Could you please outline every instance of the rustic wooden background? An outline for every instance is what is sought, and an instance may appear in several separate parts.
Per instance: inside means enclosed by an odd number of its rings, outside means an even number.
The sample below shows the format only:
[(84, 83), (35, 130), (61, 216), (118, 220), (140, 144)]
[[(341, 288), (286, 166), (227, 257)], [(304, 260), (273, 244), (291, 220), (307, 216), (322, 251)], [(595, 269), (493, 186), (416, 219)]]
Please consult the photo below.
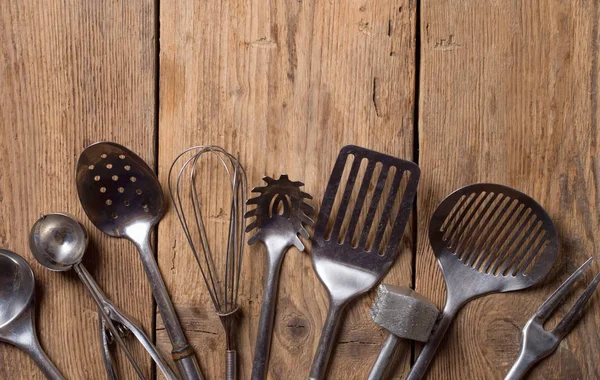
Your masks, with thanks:
[[(96, 308), (73, 273), (51, 273), (35, 263), (26, 245), (29, 228), (41, 213), (64, 211), (77, 216), (89, 230), (92, 244), (83, 262), (111, 299), (153, 332), (161, 351), (167, 354), (170, 347), (136, 252), (130, 243), (101, 235), (85, 218), (73, 184), (75, 161), (85, 146), (100, 139), (120, 142), (138, 153), (154, 167), (164, 185), (170, 163), (181, 150), (195, 144), (215, 144), (237, 154), (247, 169), (251, 186), (260, 185), (262, 176), (286, 173), (294, 180), (303, 180), (318, 206), (338, 149), (349, 142), (419, 162), (422, 173), (414, 218), (406, 231), (399, 260), (385, 281), (412, 286), (443, 307), (444, 284), (427, 240), (428, 219), (437, 203), (450, 191), (472, 182), (489, 181), (510, 185), (535, 197), (553, 218), (561, 235), (560, 257), (555, 269), (541, 285), (525, 292), (488, 296), (469, 304), (459, 314), (429, 372), (429, 379), (501, 379), (517, 356), (522, 325), (546, 296), (590, 255), (599, 259), (600, 185), (598, 78), (600, 71), (599, 1), (593, 0), (473, 1), (445, 0), (432, 1), (390, 0), (337, 2), (300, 0), (246, 1), (142, 0), (118, 1), (0, 1), (0, 246), (20, 253), (31, 263), (37, 279), (38, 332), (42, 345), (68, 379), (105, 379), (98, 340)], [(292, 249), (284, 261), (270, 368), (271, 379), (302, 379), (307, 375), (327, 308), (326, 294), (312, 270), (309, 255)], [(207, 379), (224, 378), (223, 332), (173, 213), (168, 213), (157, 231), (158, 260), (176, 307)], [(596, 295), (578, 328), (562, 342), (556, 353), (533, 371), (530, 378), (600, 379), (600, 297)], [(348, 312), (329, 372), (332, 379), (364, 379), (386, 335), (368, 320), (373, 294), (354, 303)], [(262, 291), (264, 251), (259, 245), (246, 249), (240, 293), (243, 315), (239, 339), (242, 378), (248, 379)], [(41, 374), (24, 353), (0, 343), (0, 379), (42, 379)], [(411, 346), (402, 346), (394, 378), (403, 378), (411, 365)], [(130, 345), (147, 374), (153, 376), (149, 358), (137, 344)], [(120, 355), (119, 371), (127, 380), (136, 376)]]

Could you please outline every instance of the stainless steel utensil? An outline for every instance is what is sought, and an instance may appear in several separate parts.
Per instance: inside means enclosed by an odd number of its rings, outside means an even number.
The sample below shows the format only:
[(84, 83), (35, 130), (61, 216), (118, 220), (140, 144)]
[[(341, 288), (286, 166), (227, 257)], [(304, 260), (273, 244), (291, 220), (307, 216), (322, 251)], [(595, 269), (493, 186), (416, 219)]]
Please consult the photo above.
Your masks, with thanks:
[(406, 339), (426, 342), (429, 338), (433, 327), (439, 314), (439, 310), (425, 297), (405, 286), (395, 286), (387, 284), (381, 284), (378, 288), (376, 297), (371, 308), (371, 318), (375, 323), (389, 331), (390, 333), (379, 354), (368, 376), (368, 380), (378, 380), (383, 379), (391, 362), (398, 345), (401, 339)]
[(34, 275), (29, 265), (22, 257), (11, 251), (0, 249), (0, 341), (14, 345), (27, 353), (34, 361), (47, 378), (53, 380), (65, 380), (61, 374), (42, 349), (39, 343), (35, 329), (35, 282)]
[(508, 187), (494, 184), (474, 184), (459, 189), (445, 198), (433, 213), (429, 228), (429, 239), (445, 279), (447, 291), (446, 302), (442, 315), (408, 376), (409, 380), (422, 379), (439, 345), (453, 318), (461, 307), (469, 301), (489, 293), (513, 291), (530, 287), (546, 275), (556, 260), (558, 248), (557, 232), (550, 218), (540, 205), (527, 195)]
[[(70, 216), (65, 214), (56, 213), (42, 216), (32, 227), (29, 240), (30, 248), (36, 260), (46, 268), (55, 271), (64, 271), (74, 269), (84, 284), (97, 305), (106, 325), (111, 332), (113, 337), (125, 352), (128, 359), (141, 379), (145, 378), (141, 370), (124, 344), (119, 329), (115, 326), (115, 322), (127, 328), (136, 337), (153, 359), (165, 377), (171, 380), (176, 380), (177, 378), (141, 328), (115, 306), (104, 294), (85, 267), (80, 263), (87, 248), (88, 239), (87, 234), (83, 226)], [(109, 374), (114, 373), (112, 365), (106, 368)]]
[(248, 200), (247, 205), (256, 205), (256, 208), (247, 212), (245, 217), (256, 219), (246, 228), (247, 232), (257, 229), (248, 242), (250, 245), (260, 241), (267, 247), (267, 254), (266, 276), (256, 343), (252, 371), (252, 380), (262, 380), (266, 378), (269, 358), (278, 288), (281, 266), (286, 252), (291, 246), (295, 246), (299, 251), (304, 251), (304, 246), (298, 237), (298, 233), (305, 238), (310, 237), (303, 224), (313, 226), (313, 220), (308, 217), (314, 211), (313, 207), (305, 203), (304, 199), (313, 199), (310, 195), (300, 190), (304, 183), (290, 181), (287, 175), (281, 175), (279, 179), (275, 179), (268, 177), (263, 178), (267, 185), (263, 187), (256, 187), (252, 191), (261, 194), (256, 197)]
[(129, 239), (139, 251), (157, 305), (173, 347), (172, 356), (182, 377), (186, 380), (203, 379), (192, 348), (186, 339), (152, 251), (150, 240), (150, 232), (163, 216), (165, 209), (163, 194), (160, 184), (154, 172), (139, 156), (121, 145), (109, 142), (100, 142), (87, 147), (81, 154), (77, 164), (76, 181), (79, 198), (86, 214), (96, 227), (110, 236)]
[[(336, 337), (339, 324), (345, 307), (350, 301), (373, 288), (389, 270), (398, 255), (398, 247), (413, 204), (420, 172), (417, 164), (356, 146), (345, 146), (339, 153), (326, 189), (312, 240), (312, 258), (313, 266), (320, 280), (327, 289), (329, 298), (329, 310), (310, 372), (310, 379), (324, 379), (328, 362)], [(362, 175), (362, 181), (353, 207), (349, 208), (358, 175)], [(341, 183), (347, 162), (352, 164), (342, 191)], [(337, 194), (341, 197), (336, 215), (332, 214)], [(402, 178), (408, 176), (406, 186), (402, 189)], [(347, 217), (346, 212), (350, 208), (352, 212)], [(357, 228), (358, 224), (363, 224), (363, 228)]]
[[(245, 171), (236, 158), (219, 147), (211, 146), (199, 146), (187, 149), (175, 159), (169, 171), (169, 191), (174, 207), (191, 249), (199, 266), (217, 313), (223, 325), (226, 335), (226, 379), (232, 380), (237, 378), (236, 332), (238, 304), (238, 293), (241, 263), (244, 246), (245, 213), (247, 196), (247, 183)], [(215, 255), (209, 242), (205, 222), (205, 216), (217, 226), (228, 218), (225, 211), (229, 208), (229, 225), (225, 252)], [(218, 216), (203, 215), (201, 195), (212, 190), (218, 192), (218, 197), (226, 198), (230, 196), (231, 202), (222, 208)], [(218, 166), (222, 166), (227, 178), (227, 185), (210, 189), (212, 177), (217, 178), (217, 174), (210, 171), (211, 159), (216, 160)], [(218, 265), (222, 260), (225, 253), (223, 273), (217, 270)], [(201, 174), (204, 169), (206, 177)]]
[(600, 282), (600, 273), (598, 273), (569, 311), (553, 330), (545, 330), (543, 325), (549, 319), (551, 315), (565, 299), (574, 283), (582, 274), (592, 261), (591, 257), (565, 281), (536, 311), (523, 328), (523, 339), (519, 356), (504, 380), (516, 380), (524, 378), (528, 371), (537, 363), (554, 352), (560, 342), (573, 328), (584, 312), (584, 308)]

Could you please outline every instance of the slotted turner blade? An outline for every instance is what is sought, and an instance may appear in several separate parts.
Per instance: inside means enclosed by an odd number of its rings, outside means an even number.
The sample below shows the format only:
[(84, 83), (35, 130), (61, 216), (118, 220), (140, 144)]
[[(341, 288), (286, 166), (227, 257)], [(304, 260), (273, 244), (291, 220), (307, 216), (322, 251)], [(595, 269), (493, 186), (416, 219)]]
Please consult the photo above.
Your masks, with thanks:
[(398, 249), (415, 197), (420, 171), (417, 164), (357, 146), (345, 146), (339, 153), (324, 195), (312, 241), (312, 258), (314, 270), (328, 291), (330, 306), (310, 373), (310, 379), (324, 379), (339, 323), (344, 309), (348, 302), (373, 288), (387, 273), (398, 255)]
[(489, 293), (512, 291), (527, 288), (539, 281), (549, 272), (557, 258), (558, 240), (556, 229), (551, 219), (541, 206), (530, 197), (512, 188), (494, 184), (473, 184), (457, 190), (442, 201), (433, 214), (429, 228), (429, 239), (446, 281), (447, 298), (442, 317), (434, 328), (434, 332), (418, 358), (407, 379), (413, 380), (422, 378), (454, 316), (463, 305), (469, 301)]

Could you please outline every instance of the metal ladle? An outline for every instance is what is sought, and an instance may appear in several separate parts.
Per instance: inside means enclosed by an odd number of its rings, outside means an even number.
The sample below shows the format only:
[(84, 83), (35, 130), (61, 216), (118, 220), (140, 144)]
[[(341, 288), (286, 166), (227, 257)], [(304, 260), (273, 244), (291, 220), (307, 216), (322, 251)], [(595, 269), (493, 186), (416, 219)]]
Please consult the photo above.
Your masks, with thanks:
[(114, 322), (120, 323), (133, 333), (155, 362), (163, 374), (168, 379), (178, 379), (141, 328), (115, 306), (105, 295), (81, 262), (87, 247), (88, 241), (87, 234), (83, 226), (70, 216), (65, 214), (55, 213), (42, 216), (33, 226), (30, 233), (30, 248), (36, 260), (46, 268), (55, 271), (65, 271), (73, 268), (78, 275), (97, 305), (106, 326), (112, 334), (112, 338), (123, 348), (128, 359), (141, 379), (145, 379), (141, 370), (124, 344), (120, 334)]
[(22, 257), (11, 251), (0, 249), (0, 341), (14, 345), (27, 353), (35, 362), (47, 378), (53, 380), (65, 380), (40, 346), (34, 327), (35, 323), (34, 303), (35, 287), (34, 275), (29, 265)]

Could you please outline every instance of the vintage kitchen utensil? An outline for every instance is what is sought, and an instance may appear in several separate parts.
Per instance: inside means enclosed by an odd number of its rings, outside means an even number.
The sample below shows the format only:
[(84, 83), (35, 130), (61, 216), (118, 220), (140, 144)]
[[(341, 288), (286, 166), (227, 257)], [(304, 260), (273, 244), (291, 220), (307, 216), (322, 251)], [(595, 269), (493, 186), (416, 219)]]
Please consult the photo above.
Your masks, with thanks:
[(203, 379), (192, 347), (188, 344), (157, 264), (150, 242), (150, 232), (163, 216), (165, 209), (163, 194), (160, 184), (154, 172), (139, 156), (121, 145), (109, 142), (101, 142), (89, 146), (81, 154), (77, 164), (76, 181), (79, 198), (86, 214), (96, 227), (110, 236), (127, 239), (134, 243), (140, 254), (159, 311), (173, 347), (172, 356), (182, 377), (186, 380), (194, 380)]
[(471, 300), (490, 293), (512, 291), (527, 288), (539, 281), (549, 272), (557, 257), (558, 241), (556, 229), (550, 218), (540, 205), (527, 195), (506, 186), (482, 183), (466, 186), (452, 193), (443, 200), (434, 212), (429, 227), (429, 239), (445, 279), (447, 291), (446, 302), (442, 315), (408, 376), (409, 380), (422, 379), (439, 345), (453, 318), (461, 307)]
[(424, 296), (405, 286), (395, 286), (387, 284), (381, 284), (378, 288), (378, 292), (371, 309), (371, 318), (375, 323), (389, 331), (390, 333), (379, 354), (368, 377), (368, 380), (378, 380), (383, 378), (392, 359), (401, 338), (424, 342), (428, 340), (439, 313), (438, 308)]
[[(414, 201), (420, 171), (416, 164), (357, 146), (345, 146), (339, 153), (325, 192), (312, 240), (312, 258), (313, 266), (320, 280), (327, 289), (329, 300), (329, 309), (308, 379), (324, 379), (330, 355), (335, 342), (338, 328), (345, 307), (350, 301), (373, 288), (389, 270), (397, 257), (399, 244)], [(349, 170), (345, 184), (341, 186), (346, 166)], [(355, 203), (351, 206), (353, 193), (357, 194)], [(355, 182), (359, 182), (359, 188), (355, 188)], [(352, 213), (347, 215), (347, 209)]]
[(263, 178), (267, 185), (263, 187), (256, 187), (252, 191), (261, 194), (256, 197), (248, 200), (247, 205), (256, 205), (256, 207), (246, 213), (245, 217), (255, 219), (252, 223), (246, 227), (246, 232), (256, 230), (249, 240), (249, 245), (261, 241), (267, 248), (267, 268), (259, 323), (252, 370), (252, 380), (261, 380), (266, 379), (268, 364), (281, 266), (285, 253), (293, 245), (300, 251), (304, 251), (304, 246), (298, 237), (298, 233), (305, 238), (310, 237), (303, 224), (313, 226), (313, 220), (308, 217), (315, 210), (309, 204), (305, 203), (305, 199), (313, 199), (310, 195), (300, 190), (304, 183), (290, 181), (287, 175), (281, 175), (279, 179), (275, 179), (268, 177)]
[[(55, 271), (65, 271), (73, 268), (98, 306), (99, 312), (115, 340), (124, 350), (128, 359), (141, 379), (145, 378), (141, 370), (124, 344), (121, 338), (122, 332), (116, 327), (115, 323), (123, 326), (135, 336), (150, 355), (166, 378), (173, 380), (177, 378), (141, 328), (115, 306), (105, 295), (81, 262), (87, 248), (88, 240), (87, 234), (82, 225), (69, 215), (57, 213), (42, 216), (32, 227), (29, 239), (30, 249), (38, 262), (48, 269)], [(114, 373), (114, 369), (111, 365), (106, 367), (109, 374)]]
[(27, 353), (34, 361), (47, 378), (53, 380), (64, 380), (64, 378), (42, 349), (38, 340), (35, 328), (35, 282), (34, 275), (29, 265), (22, 257), (11, 251), (0, 249), (0, 341), (14, 345)]
[[(219, 147), (211, 146), (198, 146), (187, 149), (176, 158), (169, 171), (169, 192), (176, 212), (190, 247), (195, 257), (217, 313), (224, 327), (226, 338), (226, 379), (232, 380), (237, 378), (236, 332), (237, 328), (238, 294), (241, 263), (244, 246), (245, 215), (247, 195), (247, 183), (245, 171), (236, 158)], [(205, 221), (211, 221), (213, 226), (218, 229), (228, 218), (227, 244), (225, 249), (216, 248), (209, 241)], [(219, 199), (230, 199), (228, 203), (222, 207), (218, 215), (207, 215), (202, 212), (202, 195), (212, 195)], [(212, 164), (222, 167), (226, 183), (219, 183), (218, 172), (211, 171)], [(222, 265), (222, 270), (217, 269)]]
[(543, 325), (549, 319), (551, 315), (565, 299), (576, 281), (591, 263), (591, 257), (565, 281), (536, 311), (523, 328), (523, 339), (519, 356), (504, 380), (516, 380), (524, 378), (528, 371), (537, 363), (554, 352), (561, 341), (574, 327), (583, 314), (585, 305), (589, 300), (600, 282), (600, 273), (598, 273), (569, 311), (553, 330), (545, 330)]

